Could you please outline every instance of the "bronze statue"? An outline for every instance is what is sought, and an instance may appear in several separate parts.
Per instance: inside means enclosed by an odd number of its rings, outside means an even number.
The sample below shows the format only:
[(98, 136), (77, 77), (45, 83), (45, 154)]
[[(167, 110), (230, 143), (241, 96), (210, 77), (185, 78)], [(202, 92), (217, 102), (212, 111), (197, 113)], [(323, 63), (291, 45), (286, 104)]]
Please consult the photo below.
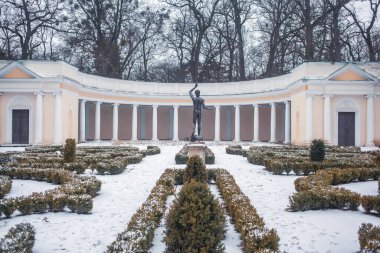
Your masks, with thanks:
[[(195, 89), (199, 86), (196, 82), (194, 89), (193, 87), (189, 92), (189, 94), (193, 102), (193, 131), (191, 137), (191, 141), (202, 141), (203, 137), (201, 136), (201, 132), (202, 112), (202, 107), (207, 110), (212, 110), (212, 108), (205, 106), (205, 104), (204, 99), (200, 97), (200, 90), (196, 90)], [(196, 127), (198, 124), (197, 135), (195, 135)], [(195, 90), (195, 98), (192, 93)]]

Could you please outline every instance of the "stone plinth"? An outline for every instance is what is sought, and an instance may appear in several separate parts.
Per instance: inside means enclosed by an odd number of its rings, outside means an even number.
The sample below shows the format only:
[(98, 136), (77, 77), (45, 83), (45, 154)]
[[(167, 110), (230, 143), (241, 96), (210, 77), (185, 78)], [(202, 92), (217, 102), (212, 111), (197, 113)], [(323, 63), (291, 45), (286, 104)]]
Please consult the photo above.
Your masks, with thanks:
[(187, 149), (188, 147), (188, 155), (189, 159), (190, 157), (198, 155), (202, 160), (205, 165), (206, 153), (206, 146), (204, 142), (193, 142), (189, 144), (188, 143)]

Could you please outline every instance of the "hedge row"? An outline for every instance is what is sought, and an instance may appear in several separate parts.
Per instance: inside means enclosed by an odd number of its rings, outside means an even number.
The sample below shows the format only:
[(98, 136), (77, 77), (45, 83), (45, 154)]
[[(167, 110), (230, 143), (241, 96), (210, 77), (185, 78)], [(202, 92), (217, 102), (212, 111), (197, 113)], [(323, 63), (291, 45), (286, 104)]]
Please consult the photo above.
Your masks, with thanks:
[[(175, 156), (176, 165), (177, 164), (186, 164), (188, 161), (188, 149), (187, 144), (183, 146), (183, 147)], [(206, 148), (206, 152), (205, 163), (208, 164), (214, 164), (215, 162), (215, 156), (213, 152), (207, 146)]]
[(376, 196), (367, 195), (363, 195), (361, 198), (361, 204), (365, 212), (366, 213), (368, 214), (372, 212), (372, 211), (376, 211), (379, 215), (380, 213), (380, 195)]
[[(297, 192), (290, 196), (290, 202), (288, 208), (289, 211), (300, 211), (326, 209), (347, 209), (356, 210), (360, 204), (371, 210), (375, 208), (370, 208), (372, 199), (368, 198), (363, 199), (359, 194), (343, 188), (333, 187), (332, 185), (344, 184), (356, 181), (362, 181), (373, 180), (379, 177), (380, 173), (380, 168), (363, 168), (341, 169), (333, 168), (335, 169), (323, 170), (319, 171), (314, 175), (302, 178), (295, 179), (295, 188)], [(374, 202), (372, 206), (376, 206)]]
[(368, 223), (363, 223), (359, 229), (358, 233), (359, 237), (359, 241), (360, 247), (361, 252), (379, 252), (380, 250), (380, 227), (378, 226), (373, 226), (372, 224)]
[(10, 228), (6, 235), (0, 239), (0, 252), (5, 253), (31, 253), (35, 242), (35, 231), (33, 226), (29, 223), (20, 223), (14, 227)]
[[(267, 170), (279, 175), (284, 173), (289, 174), (293, 171), (297, 175), (305, 175), (314, 174), (317, 170), (329, 168), (341, 168), (364, 167), (375, 167), (374, 155), (370, 153), (361, 153), (354, 149), (352, 150), (347, 148), (340, 150), (337, 148), (326, 147), (326, 160), (319, 162), (314, 162), (309, 159), (309, 149), (303, 147), (287, 146), (285, 147), (251, 147), (247, 152), (247, 160), (251, 163), (265, 166)], [(240, 150), (237, 148), (233, 148), (228, 151), (233, 152), (230, 150)]]
[(232, 175), (230, 175), (225, 169), (218, 169), (209, 175), (211, 175), (215, 173), (217, 186), (224, 200), (228, 212), (234, 221), (235, 227), (240, 234), (243, 242), (243, 248), (245, 252), (277, 252), (279, 249), (279, 238), (275, 229), (267, 229), (263, 220), (257, 213), (256, 209), (251, 204), (247, 196), (242, 193), (239, 187), (236, 183)]
[(79, 174), (83, 174), (86, 169), (90, 169), (94, 172), (98, 172), (100, 174), (118, 174), (124, 171), (127, 165), (139, 163), (147, 155), (152, 155), (160, 153), (159, 147), (155, 146), (148, 146), (146, 150), (140, 150), (136, 147), (78, 147), (77, 149), (75, 161), (65, 163), (59, 149), (55, 146), (51, 147), (43, 148), (28, 148), (27, 152), (14, 154), (11, 158), (6, 159), (7, 166), (21, 168), (59, 169), (63, 168), (70, 171), (75, 171)]
[(9, 193), (12, 187), (12, 181), (9, 177), (5, 176), (0, 176), (0, 199), (4, 197), (7, 193)]
[(46, 181), (52, 183), (61, 184), (58, 188), (46, 191), (43, 193), (33, 193), (32, 195), (15, 198), (2, 199), (0, 202), (0, 217), (3, 213), (6, 217), (10, 217), (17, 209), (22, 215), (27, 215), (33, 213), (42, 213), (47, 211), (58, 212), (63, 212), (66, 206), (73, 212), (75, 212), (79, 214), (91, 212), (93, 205), (92, 199), (101, 188), (101, 182), (94, 177), (80, 176), (73, 174), (63, 170), (46, 169), (2, 168), (0, 174), (5, 175), (14, 179)]
[(155, 230), (158, 226), (166, 208), (165, 204), (169, 195), (174, 193), (175, 189), (174, 187), (176, 174), (176, 171), (172, 169), (167, 169), (161, 176), (147, 199), (139, 209), (132, 217), (125, 231), (118, 234), (117, 239), (108, 246), (107, 252), (111, 253), (124, 252), (148, 252), (151, 246)]
[(247, 155), (247, 150), (244, 150), (241, 145), (234, 145), (226, 147), (226, 152), (227, 154), (238, 155), (242, 155), (244, 157), (248, 156)]

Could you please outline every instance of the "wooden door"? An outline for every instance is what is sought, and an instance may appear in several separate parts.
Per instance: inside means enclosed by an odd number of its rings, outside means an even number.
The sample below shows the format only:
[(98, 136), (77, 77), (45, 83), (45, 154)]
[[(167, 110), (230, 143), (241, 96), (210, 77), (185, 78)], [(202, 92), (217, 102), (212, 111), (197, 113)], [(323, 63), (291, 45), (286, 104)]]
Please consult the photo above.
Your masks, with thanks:
[(12, 143), (15, 144), (28, 144), (29, 142), (29, 110), (12, 110)]
[(341, 146), (355, 146), (355, 112), (339, 112), (338, 115), (338, 145)]

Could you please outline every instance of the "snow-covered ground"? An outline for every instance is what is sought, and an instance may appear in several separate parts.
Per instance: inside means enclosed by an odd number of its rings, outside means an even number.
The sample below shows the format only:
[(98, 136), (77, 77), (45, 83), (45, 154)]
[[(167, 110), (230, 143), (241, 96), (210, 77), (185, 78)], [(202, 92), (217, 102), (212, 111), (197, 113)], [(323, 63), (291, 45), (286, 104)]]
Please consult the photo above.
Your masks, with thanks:
[(52, 183), (33, 181), (35, 180), (27, 180), (13, 179), (12, 182), (12, 186), (11, 190), (7, 195), (6, 193), (5, 198), (12, 198), (31, 195), (32, 193), (37, 192), (42, 192), (56, 188), (59, 185), (50, 184)]
[[(141, 163), (134, 165), (129, 165), (123, 174), (112, 176), (96, 176), (103, 182), (101, 191), (98, 196), (94, 198), (94, 207), (91, 215), (81, 215), (69, 213), (49, 213), (15, 217), (0, 220), (0, 238), (4, 235), (10, 227), (22, 222), (30, 222), (36, 229), (36, 243), (33, 249), (35, 253), (67, 252), (74, 253), (89, 252), (93, 253), (104, 252), (106, 248), (127, 225), (131, 217), (145, 200), (158, 179), (166, 168), (184, 168), (184, 165), (175, 165), (174, 156), (182, 146), (169, 143), (160, 145), (162, 154), (145, 157)], [(288, 197), (295, 191), (293, 183), (297, 176), (279, 176), (273, 175), (264, 170), (262, 166), (251, 165), (245, 157), (225, 154), (225, 145), (210, 145), (216, 157), (215, 164), (208, 168), (225, 168), (232, 174), (244, 193), (248, 196), (258, 212), (263, 218), (268, 228), (275, 228), (279, 233), (282, 252), (357, 252), (359, 248), (357, 233), (360, 223), (369, 222), (380, 226), (380, 219), (370, 215), (366, 215), (358, 211), (347, 211), (333, 210), (323, 211), (289, 212), (284, 211), (288, 204)], [(368, 195), (371, 190), (376, 195), (377, 187), (376, 182), (345, 184), (346, 188)], [(45, 191), (46, 183), (33, 182), (41, 185), (37, 189), (41, 191)], [(142, 149), (147, 143), (138, 146)]]

